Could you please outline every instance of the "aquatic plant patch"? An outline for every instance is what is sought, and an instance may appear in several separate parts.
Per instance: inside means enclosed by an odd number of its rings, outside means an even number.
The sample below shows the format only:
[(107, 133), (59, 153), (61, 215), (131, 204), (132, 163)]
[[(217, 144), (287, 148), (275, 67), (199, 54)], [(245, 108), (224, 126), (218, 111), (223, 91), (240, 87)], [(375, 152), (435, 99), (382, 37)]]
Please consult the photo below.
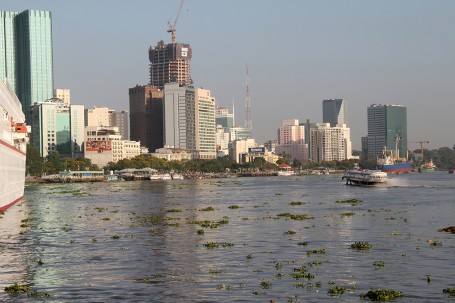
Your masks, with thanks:
[(340, 200), (335, 201), (335, 203), (338, 203), (349, 204), (353, 206), (357, 205), (362, 202), (363, 202), (363, 200), (352, 198), (354, 199)]
[(6, 292), (10, 294), (18, 294), (26, 292), (28, 292), (31, 290), (29, 286), (27, 285), (21, 285), (16, 282), (13, 285), (5, 287), (4, 290)]
[(437, 230), (440, 232), (446, 232), (455, 233), (455, 226), (450, 226), (448, 227), (443, 228)]
[(447, 289), (443, 289), (443, 293), (447, 294), (451, 297), (455, 297), (455, 288), (445, 288)]
[(372, 244), (371, 244), (368, 242), (356, 242), (350, 245), (351, 249), (358, 250), (368, 250), (372, 248)]
[(366, 293), (361, 293), (360, 296), (361, 299), (368, 299), (372, 301), (381, 302), (387, 302), (392, 300), (396, 298), (399, 298), (403, 296), (403, 293), (399, 291), (391, 289), (372, 289)]
[(335, 296), (340, 295), (340, 296), (348, 291), (346, 287), (335, 286), (333, 287), (332, 287), (328, 290), (328, 294), (331, 296)]

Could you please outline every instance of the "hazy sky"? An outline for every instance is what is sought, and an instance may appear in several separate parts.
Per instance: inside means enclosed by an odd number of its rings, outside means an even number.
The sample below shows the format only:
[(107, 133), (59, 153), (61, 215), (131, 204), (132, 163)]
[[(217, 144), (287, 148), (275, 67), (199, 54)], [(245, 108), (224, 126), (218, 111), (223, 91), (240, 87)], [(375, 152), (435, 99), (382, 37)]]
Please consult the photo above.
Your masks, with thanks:
[[(348, 123), (354, 149), (360, 149), (360, 139), (367, 134), (367, 107), (372, 104), (398, 104), (408, 106), (408, 142), (429, 140), (429, 149), (455, 145), (455, 33), (455, 0), (426, 1), (414, 0), (387, 1), (349, 0), (280, 1), (258, 0), (186, 0), (176, 27), (177, 42), (190, 43), (193, 49), (192, 76), (195, 86), (209, 88), (220, 106), (231, 107), (234, 99), (237, 124), (243, 126), (246, 83), (246, 63), (249, 71), (254, 136), (259, 143), (276, 138), (277, 129), (286, 118), (322, 122), (322, 100), (328, 98), (343, 98), (348, 100)], [(56, 88), (70, 88), (72, 104), (82, 104), (88, 107), (103, 106), (119, 110), (128, 110), (128, 88), (148, 82), (148, 48), (161, 40), (170, 42), (171, 35), (166, 32), (168, 20), (174, 21), (181, 0), (138, 0), (128, 1), (106, 0), (49, 1), (41, 0), (4, 0), (0, 10), (21, 11), (28, 9), (51, 10), (53, 17), (54, 79)], [(419, 149), (419, 144), (408, 143), (409, 149)]]

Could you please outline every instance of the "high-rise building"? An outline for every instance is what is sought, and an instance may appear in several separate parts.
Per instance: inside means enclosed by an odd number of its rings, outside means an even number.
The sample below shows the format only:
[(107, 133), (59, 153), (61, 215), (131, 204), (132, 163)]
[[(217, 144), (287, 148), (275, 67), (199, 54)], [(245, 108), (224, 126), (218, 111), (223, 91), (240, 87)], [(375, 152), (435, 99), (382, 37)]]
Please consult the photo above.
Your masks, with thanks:
[(323, 123), (330, 123), (330, 127), (334, 127), (338, 125), (347, 124), (347, 101), (344, 99), (328, 99), (323, 101)]
[(169, 147), (187, 149), (187, 123), (186, 92), (187, 88), (176, 83), (165, 84), (164, 91), (163, 120), (164, 124), (163, 134), (164, 146)]
[(85, 109), (84, 113), (85, 117), (85, 126), (113, 127), (118, 127), (122, 140), (129, 140), (129, 116), (127, 111), (117, 112), (116, 110), (110, 109), (106, 107), (93, 107), (95, 108)]
[(165, 85), (164, 92), (164, 106), (163, 110), (164, 124), (164, 145), (168, 147), (179, 148), (188, 150), (192, 152), (193, 158), (200, 159), (211, 159), (216, 158), (216, 136), (215, 113), (215, 100), (211, 95), (210, 90), (199, 88), (181, 86), (177, 83), (170, 83)]
[(194, 159), (216, 159), (216, 148), (215, 98), (211, 96), (211, 91), (207, 89), (188, 87), (186, 95), (186, 112), (187, 134), (187, 149), (192, 151)]
[(234, 113), (229, 113), (229, 111), (227, 108), (219, 107), (218, 107), (215, 112), (216, 118), (216, 125), (220, 125), (224, 127), (233, 127), (234, 125)]
[(275, 148), (275, 154), (281, 154), (285, 153), (291, 156), (291, 160), (296, 159), (300, 161), (308, 161), (308, 146), (305, 142), (305, 127), (299, 125), (299, 120), (295, 119), (291, 120), (284, 120), (282, 126), (278, 130), (278, 143)]
[(138, 86), (129, 89), (130, 134), (131, 140), (140, 141), (142, 146), (144, 146), (148, 148), (150, 152), (155, 152), (155, 150), (164, 146), (163, 135), (163, 90), (152, 85)]
[(1, 20), (0, 33), (0, 77), (8, 82), (15, 91), (23, 106), (23, 110), (28, 120), (30, 119), (30, 108), (35, 103), (40, 103), (53, 98), (53, 62), (52, 39), (52, 19), (51, 12), (47, 11), (31, 10), (27, 10), (21, 13), (5, 12), (0, 13)]
[(307, 119), (306, 122), (299, 123), (300, 126), (304, 126), (305, 128), (305, 143), (307, 144), (308, 148), (308, 159), (311, 159), (311, 152), (310, 139), (311, 129), (316, 127), (316, 123), (312, 122), (310, 122), (310, 119)]
[(122, 138), (122, 140), (129, 140), (130, 135), (129, 134), (129, 115), (128, 111), (124, 111), (118, 112), (114, 110), (110, 109), (109, 112), (109, 125), (112, 126), (116, 126), (119, 128), (119, 132)]
[(70, 106), (71, 102), (70, 95), (70, 90), (68, 89), (54, 89), (54, 98), (62, 99), (66, 106)]
[(33, 147), (37, 149), (41, 156), (45, 157), (55, 151), (62, 156), (77, 158), (83, 155), (84, 133), (84, 105), (73, 105), (67, 106), (61, 101), (54, 100), (36, 104), (31, 107), (31, 126), (33, 130), (31, 136), (31, 143)]
[(16, 51), (16, 32), (15, 19), (18, 13), (14, 12), (10, 12), (0, 11), (0, 79), (8, 83), (11, 88), (17, 93), (16, 86), (16, 62), (17, 58)]
[[(367, 108), (368, 122), (368, 153), (374, 156), (382, 155), (384, 149), (389, 150), (395, 150), (396, 144), (398, 141), (399, 158), (406, 158), (407, 150), (407, 111), (405, 106), (399, 105), (381, 105), (373, 104)], [(399, 140), (396, 140), (398, 135)]]
[(339, 161), (349, 159), (352, 157), (352, 150), (350, 136), (350, 130), (345, 124), (334, 127), (330, 127), (330, 123), (317, 123), (315, 128), (311, 129), (310, 141), (311, 155), (311, 160), (318, 163), (322, 163), (324, 161)]
[(160, 41), (155, 47), (150, 47), (149, 51), (150, 69), (150, 84), (159, 88), (163, 88), (166, 83), (171, 83), (175, 82), (183, 86), (192, 85), (190, 64), (192, 56), (192, 51), (190, 45), (182, 43), (169, 44), (165, 44), (164, 41)]

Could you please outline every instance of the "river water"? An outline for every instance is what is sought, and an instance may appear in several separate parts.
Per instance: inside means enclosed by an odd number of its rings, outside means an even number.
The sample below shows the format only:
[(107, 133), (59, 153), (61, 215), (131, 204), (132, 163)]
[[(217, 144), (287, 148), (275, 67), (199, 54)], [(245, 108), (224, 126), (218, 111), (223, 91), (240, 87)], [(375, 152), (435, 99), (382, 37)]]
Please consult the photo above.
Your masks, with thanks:
[[(455, 287), (455, 235), (437, 229), (455, 225), (455, 176), (439, 172), (432, 174), (417, 174), (393, 175), (388, 185), (373, 187), (346, 186), (339, 175), (284, 177), (269, 177), (139, 182), (115, 182), (80, 184), (41, 184), (27, 186), (25, 200), (8, 210), (0, 219), (0, 301), (11, 302), (271, 302), (359, 302), (361, 293), (380, 288), (402, 291), (404, 297), (395, 300), (401, 302), (455, 302), (442, 289)], [(2, 290), (16, 282), (29, 285), (33, 292), (11, 295)], [(357, 250), (350, 247), (357, 242), (368, 242), (370, 249)], [(341, 295), (330, 295), (329, 291), (337, 286), (347, 291)]]

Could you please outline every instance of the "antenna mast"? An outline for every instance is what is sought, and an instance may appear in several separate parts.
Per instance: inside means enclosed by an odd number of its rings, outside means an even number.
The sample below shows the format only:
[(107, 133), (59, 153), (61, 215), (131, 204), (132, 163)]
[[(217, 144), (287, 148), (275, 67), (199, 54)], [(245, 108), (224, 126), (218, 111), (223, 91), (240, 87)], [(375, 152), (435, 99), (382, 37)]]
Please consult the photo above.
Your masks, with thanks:
[(245, 128), (251, 131), (252, 131), (252, 123), (251, 104), (250, 93), (249, 84), (249, 80), (248, 65), (246, 65), (246, 90), (245, 109)]

